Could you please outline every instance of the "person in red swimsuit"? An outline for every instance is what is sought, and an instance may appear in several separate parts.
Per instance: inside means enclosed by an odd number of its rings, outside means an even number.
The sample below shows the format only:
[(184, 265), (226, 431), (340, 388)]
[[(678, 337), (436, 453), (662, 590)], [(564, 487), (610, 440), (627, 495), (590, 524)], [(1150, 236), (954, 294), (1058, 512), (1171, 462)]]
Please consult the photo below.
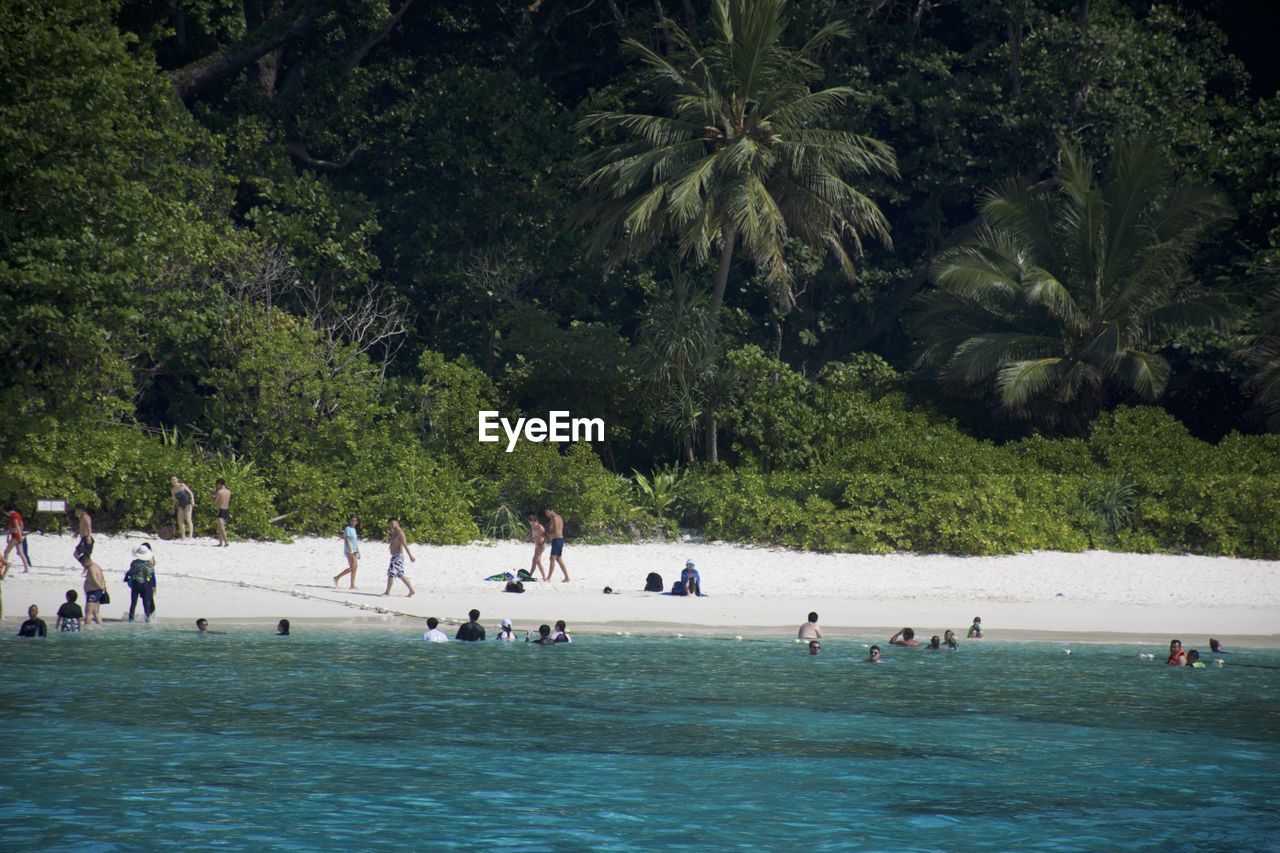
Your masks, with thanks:
[(25, 536), (23, 519), (14, 506), (11, 504), (6, 506), (4, 511), (8, 521), (8, 542), (3, 555), (0, 559), (0, 578), (4, 577), (8, 571), (10, 553), (17, 549), (18, 556), (24, 567), (24, 573), (29, 571), (30, 565), (21, 547)]

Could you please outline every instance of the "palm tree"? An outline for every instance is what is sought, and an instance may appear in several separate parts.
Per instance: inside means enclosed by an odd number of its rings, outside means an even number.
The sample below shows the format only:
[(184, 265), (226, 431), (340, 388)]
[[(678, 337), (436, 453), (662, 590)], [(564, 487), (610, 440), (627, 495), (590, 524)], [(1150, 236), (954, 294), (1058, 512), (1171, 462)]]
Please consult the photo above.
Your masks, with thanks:
[(1095, 182), (1093, 164), (1078, 150), (1065, 144), (1051, 194), (1009, 180), (985, 197), (981, 207), (986, 223), (975, 237), (944, 254), (931, 270), (937, 289), (918, 298), (912, 318), (913, 331), (923, 343), (917, 363), (957, 388), (979, 395), (993, 391), (1006, 412), (1081, 433), (1111, 395), (1125, 394), (1152, 401), (1162, 393), (1169, 375), (1169, 363), (1157, 353), (1180, 331), (1224, 323), (1219, 304), (1191, 282), (1187, 262), (1206, 229), (1230, 215), (1224, 200), (1209, 188), (1174, 180), (1167, 159), (1147, 140), (1117, 143), (1102, 182)]
[(1277, 282), (1258, 302), (1261, 313), (1257, 321), (1257, 332), (1246, 339), (1245, 345), (1238, 353), (1254, 371), (1248, 382), (1267, 428), (1273, 430), (1280, 429), (1280, 262), (1274, 262), (1266, 271)]
[[(718, 251), (718, 266), (710, 299), (708, 334), (713, 348), (732, 262), (739, 247), (760, 270), (783, 304), (790, 304), (792, 275), (784, 253), (789, 240), (829, 249), (849, 278), (854, 271), (846, 243), (859, 253), (866, 233), (889, 245), (888, 224), (874, 202), (845, 180), (850, 174), (897, 173), (893, 149), (878, 140), (832, 127), (855, 92), (847, 86), (813, 89), (823, 72), (813, 58), (824, 45), (849, 34), (842, 22), (825, 25), (798, 49), (779, 44), (786, 25), (785, 0), (712, 0), (714, 38), (702, 48), (671, 19), (661, 21), (674, 49), (669, 59), (633, 39), (624, 43), (644, 63), (644, 83), (663, 99), (661, 112), (598, 112), (585, 117), (578, 130), (598, 134), (610, 142), (587, 158), (586, 197), (571, 220), (593, 231), (593, 246), (608, 252), (607, 268), (674, 238), (681, 253), (703, 263)], [(708, 460), (717, 460), (715, 407), (705, 413)]]

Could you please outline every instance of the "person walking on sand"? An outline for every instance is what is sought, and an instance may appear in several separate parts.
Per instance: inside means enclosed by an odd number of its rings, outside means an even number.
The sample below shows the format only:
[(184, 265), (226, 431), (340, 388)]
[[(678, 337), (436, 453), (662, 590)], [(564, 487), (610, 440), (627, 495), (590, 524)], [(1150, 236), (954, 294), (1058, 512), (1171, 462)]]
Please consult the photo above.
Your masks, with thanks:
[(822, 639), (822, 634), (821, 630), (818, 626), (818, 616), (817, 612), (810, 612), (808, 615), (808, 621), (799, 628), (798, 635), (798, 639), (805, 640), (818, 640)]
[(411, 562), (416, 562), (416, 558), (412, 554), (409, 548), (405, 534), (397, 519), (389, 519), (389, 538), (390, 560), (387, 571), (387, 585), (383, 596), (390, 596), (394, 579), (399, 578), (409, 590), (408, 597), (414, 597), (415, 591), (405, 574), (404, 565), (404, 555), (408, 555)]
[(547, 569), (543, 566), (542, 557), (546, 540), (546, 529), (538, 520), (536, 515), (530, 514), (527, 518), (530, 530), (530, 536), (535, 548), (530, 569), (531, 576), (535, 570), (539, 573), (540, 579), (545, 582), (551, 578)]
[(195, 502), (194, 492), (175, 475), (170, 477), (171, 491), (171, 500), (177, 522), (178, 539), (194, 539), (193, 513)]
[(131, 601), (128, 613), (128, 622), (134, 622), (137, 602), (141, 598), (143, 605), (145, 621), (151, 622), (155, 608), (154, 599), (154, 592), (156, 584), (155, 573), (156, 558), (148, 543), (142, 543), (133, 552), (133, 559), (129, 569), (125, 576), (125, 580), (131, 591)]
[(72, 557), (81, 563), (83, 557), (91, 556), (94, 545), (92, 518), (84, 505), (78, 503), (75, 507), (74, 512), (78, 520), (79, 534), (80, 538)]
[(106, 591), (103, 569), (86, 554), (80, 557), (80, 561), (83, 567), (85, 599), (85, 625), (94, 624), (101, 625), (100, 606)]
[(18, 557), (23, 566), (24, 573), (30, 572), (30, 564), (22, 547), (25, 536), (25, 530), (23, 518), (11, 502), (5, 508), (4, 512), (7, 517), (8, 531), (8, 541), (3, 555), (0, 559), (0, 580), (7, 575), (9, 566), (9, 554), (17, 548)]
[(335, 588), (343, 576), (350, 575), (349, 588), (354, 589), (360, 556), (357, 526), (359, 522), (359, 517), (353, 514), (349, 517), (347, 525), (343, 532), (344, 554), (347, 560), (348, 567), (333, 578)]
[(556, 564), (558, 563), (564, 576), (561, 581), (567, 583), (570, 579), (562, 556), (565, 543), (564, 534), (564, 519), (550, 507), (546, 507), (545, 511), (549, 524), (548, 534), (550, 538), (551, 546), (547, 580), (549, 580), (555, 569)]
[(216, 481), (216, 487), (212, 494), (215, 507), (217, 511), (217, 531), (219, 543), (219, 547), (229, 547), (227, 537), (226, 526), (230, 516), (229, 507), (232, 494), (223, 479), (219, 477)]

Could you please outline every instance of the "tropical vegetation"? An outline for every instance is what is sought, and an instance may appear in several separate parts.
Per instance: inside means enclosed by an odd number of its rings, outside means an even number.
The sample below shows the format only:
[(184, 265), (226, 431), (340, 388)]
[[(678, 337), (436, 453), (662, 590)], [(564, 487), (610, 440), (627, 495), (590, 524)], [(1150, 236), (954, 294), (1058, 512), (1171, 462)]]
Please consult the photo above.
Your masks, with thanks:
[[(1260, 20), (1233, 7), (1122, 0), (917, 1), (739, 0), (359, 0), (12, 1), (0, 17), (0, 381), (0, 502), (58, 498), (90, 505), (101, 529), (155, 529), (166, 521), (171, 473), (205, 494), (221, 476), (233, 489), (235, 536), (335, 535), (351, 510), (375, 528), (394, 513), (417, 539), (443, 543), (518, 534), (524, 514), (554, 504), (579, 538), (672, 537), (681, 526), (715, 537), (830, 550), (1002, 553), (1031, 548), (1169, 550), (1280, 556), (1275, 271), (1280, 268), (1280, 84)], [(604, 441), (570, 445), (477, 443), (476, 412), (495, 408), (510, 418), (564, 409), (607, 422)]]

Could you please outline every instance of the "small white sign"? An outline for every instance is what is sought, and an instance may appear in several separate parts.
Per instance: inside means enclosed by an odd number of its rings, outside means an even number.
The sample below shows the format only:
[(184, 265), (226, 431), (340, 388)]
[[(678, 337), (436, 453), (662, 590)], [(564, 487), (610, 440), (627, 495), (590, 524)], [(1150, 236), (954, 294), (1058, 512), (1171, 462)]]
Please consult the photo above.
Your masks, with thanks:
[(66, 513), (66, 500), (37, 500), (37, 512), (48, 513)]

